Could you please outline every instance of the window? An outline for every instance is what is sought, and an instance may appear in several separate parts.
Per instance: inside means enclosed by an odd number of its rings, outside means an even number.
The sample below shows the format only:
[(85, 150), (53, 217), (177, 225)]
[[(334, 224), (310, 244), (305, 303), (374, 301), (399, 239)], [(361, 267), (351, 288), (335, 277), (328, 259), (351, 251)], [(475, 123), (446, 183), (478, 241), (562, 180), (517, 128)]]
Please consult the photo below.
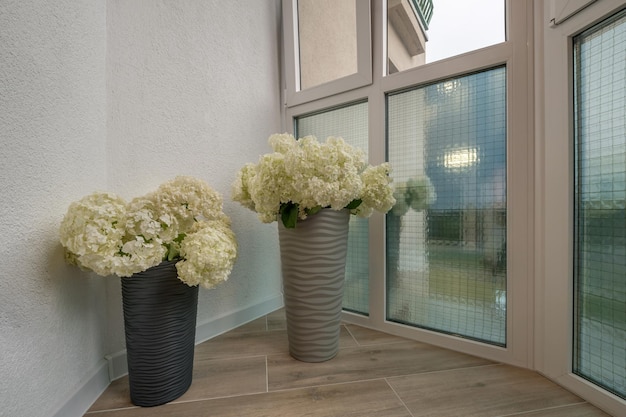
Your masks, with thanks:
[(460, 1), (456, 0), (387, 0), (387, 75), (496, 44), (506, 40), (505, 21), (505, 0)]
[[(296, 137), (303, 137), (312, 134), (322, 141), (331, 136), (340, 136), (348, 143), (363, 150), (368, 150), (368, 102), (358, 102), (316, 113), (301, 116), (296, 119)], [(368, 259), (369, 255), (368, 244), (369, 239), (368, 220), (351, 216), (345, 279), (343, 309), (365, 315), (369, 315), (369, 274)]]
[(303, 90), (357, 73), (357, 54), (356, 5), (355, 0), (298, 0), (297, 4), (298, 28), (298, 48), (300, 60), (299, 68), (300, 72), (298, 89)]
[[(392, 215), (375, 214), (361, 223), (352, 222), (344, 304), (344, 319), (388, 332), (517, 365), (530, 366), (532, 339), (528, 319), (532, 303), (528, 300), (532, 271), (529, 249), (533, 229), (529, 224), (532, 195), (529, 185), (532, 150), (528, 114), (528, 60), (529, 18), (533, 0), (502, 2), (501, 14), (495, 25), (500, 33), (498, 40), (453, 53), (447, 58), (387, 75), (387, 66), (396, 59), (387, 54), (388, 44), (387, 22), (392, 20), (396, 34), (413, 31), (412, 50), (419, 50), (420, 35), (413, 24), (422, 18), (428, 24), (437, 18), (445, 20), (451, 15), (437, 16), (438, 1), (419, 0), (357, 1), (357, 7), (366, 4), (371, 25), (370, 80), (354, 86), (344, 77), (331, 89), (334, 80), (295, 93), (318, 92), (303, 99), (288, 93), (284, 110), (285, 124), (298, 135), (340, 136), (365, 150), (372, 165), (389, 160), (399, 194), (404, 183), (414, 192), (428, 197), (415, 199), (414, 206), (402, 214), (402, 207), (393, 207), (403, 220), (395, 225)], [(295, 0), (282, 2), (287, 34), (293, 33)], [(302, 63), (294, 54), (284, 62), (288, 90), (293, 80), (288, 79)], [(285, 50), (293, 49), (293, 40), (285, 36)], [(506, 29), (503, 21), (513, 22)]]
[(387, 99), (387, 136), (389, 160), (393, 167), (397, 202), (386, 218), (387, 278), (387, 316), (388, 320), (453, 334), (502, 346), (506, 345), (506, 211), (506, 67), (498, 67), (486, 71), (455, 78), (389, 95)]
[(626, 400), (626, 136), (626, 11), (622, 11), (574, 38), (574, 131), (575, 135), (574, 194), (574, 230), (575, 234), (574, 271), (574, 344), (573, 371)]
[(283, 2), (285, 53), (287, 71), (285, 75), (287, 95), (286, 99), (289, 105), (299, 104), (324, 97), (337, 92), (350, 90), (371, 83), (370, 0), (287, 0)]
[(537, 282), (537, 366), (540, 371), (582, 397), (600, 406), (611, 415), (621, 415), (626, 406), (624, 386), (626, 363), (626, 332), (624, 327), (626, 310), (624, 271), (624, 211), (626, 159), (625, 128), (625, 58), (626, 32), (624, 22), (624, 2), (620, 0), (576, 1), (566, 8), (566, 1), (552, 0), (543, 6), (543, 38), (545, 49), (542, 65), (546, 68), (542, 100), (545, 114), (543, 131), (538, 144), (538, 182), (541, 186), (537, 215), (538, 233), (536, 253), (539, 276)]

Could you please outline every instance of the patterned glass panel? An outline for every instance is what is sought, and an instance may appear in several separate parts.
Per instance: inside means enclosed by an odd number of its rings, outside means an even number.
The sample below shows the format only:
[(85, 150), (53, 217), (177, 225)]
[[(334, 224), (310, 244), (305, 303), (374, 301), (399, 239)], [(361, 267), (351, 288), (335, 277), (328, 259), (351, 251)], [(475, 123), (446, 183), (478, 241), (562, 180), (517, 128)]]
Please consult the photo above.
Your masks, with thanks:
[(500, 345), (506, 344), (506, 68), (497, 68), (389, 95), (387, 100), (388, 156), (392, 167), (398, 202), (386, 218), (387, 244), (387, 319), (393, 321)]
[[(368, 146), (368, 106), (366, 101), (319, 113), (298, 117), (296, 121), (296, 137), (303, 137), (309, 135), (315, 135), (321, 142), (329, 136), (342, 137), (346, 142), (361, 149), (367, 154)], [(365, 315), (369, 315), (369, 243), (368, 220), (351, 215), (346, 272), (343, 309)]]
[(575, 108), (575, 328), (574, 372), (621, 397), (626, 399), (626, 140), (626, 11), (581, 34), (574, 40)]

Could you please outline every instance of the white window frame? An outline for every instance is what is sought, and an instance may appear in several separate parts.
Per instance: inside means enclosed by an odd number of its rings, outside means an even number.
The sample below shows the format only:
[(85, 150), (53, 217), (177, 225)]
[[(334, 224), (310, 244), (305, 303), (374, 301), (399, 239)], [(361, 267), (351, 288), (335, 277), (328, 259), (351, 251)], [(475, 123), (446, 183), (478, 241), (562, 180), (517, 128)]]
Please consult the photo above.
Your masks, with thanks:
[(537, 83), (536, 106), (537, 130), (537, 176), (536, 237), (535, 248), (537, 285), (536, 290), (536, 368), (550, 378), (599, 407), (614, 415), (622, 415), (626, 407), (626, 401), (574, 374), (572, 368), (574, 327), (573, 300), (573, 245), (574, 239), (573, 216), (573, 160), (574, 156), (573, 111), (573, 53), (572, 38), (576, 35), (614, 13), (625, 5), (624, 0), (598, 0), (556, 25), (550, 21), (550, 4), (537, 0), (537, 38), (543, 39), (544, 50), (537, 53), (537, 65), (543, 69), (543, 79)]
[(284, 40), (284, 47), (285, 61), (294, 65), (286, 65), (285, 79), (286, 83), (286, 101), (288, 106), (300, 104), (370, 84), (372, 80), (371, 39), (371, 9), (370, 0), (355, 0), (356, 10), (357, 72), (323, 84), (304, 89), (300, 89), (300, 70), (299, 53), (298, 7), (297, 6), (298, 0), (283, 0)]
[[(293, 122), (298, 116), (360, 100), (367, 100), (369, 111), (369, 162), (376, 165), (385, 161), (385, 110), (386, 93), (430, 83), (502, 65), (507, 66), (507, 222), (508, 229), (507, 244), (508, 290), (507, 311), (507, 347), (500, 347), (390, 322), (385, 319), (384, 215), (376, 213), (369, 220), (370, 252), (370, 309), (368, 317), (345, 312), (343, 317), (346, 321), (439, 346), (505, 363), (531, 368), (533, 363), (533, 264), (533, 159), (534, 155), (532, 121), (532, 32), (533, 0), (507, 0), (507, 14), (516, 18), (507, 20), (508, 41), (383, 77), (386, 66), (386, 0), (371, 0), (373, 76), (371, 83), (355, 88), (334, 90), (314, 100), (294, 102), (288, 92), (284, 110), (284, 123), (286, 130), (293, 133)], [(293, 44), (293, 27), (285, 30), (285, 76), (288, 88), (296, 68), (293, 54), (288, 53)], [(288, 8), (283, 10), (288, 23), (294, 11)], [(288, 6), (294, 1), (288, 0), (283, 3)]]

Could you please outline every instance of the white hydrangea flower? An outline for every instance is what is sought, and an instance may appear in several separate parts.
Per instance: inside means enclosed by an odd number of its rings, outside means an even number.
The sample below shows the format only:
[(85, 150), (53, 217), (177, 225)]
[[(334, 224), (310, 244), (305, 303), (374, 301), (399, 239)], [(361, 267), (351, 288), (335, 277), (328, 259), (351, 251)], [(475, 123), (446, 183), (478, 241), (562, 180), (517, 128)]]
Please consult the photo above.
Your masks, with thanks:
[(236, 181), (233, 185), (232, 198), (251, 210), (256, 211), (261, 221), (268, 223), (278, 220), (282, 209), (297, 209), (297, 218), (303, 219), (320, 208), (331, 208), (339, 210), (348, 207), (353, 213), (362, 216), (370, 216), (374, 210), (386, 212), (393, 206), (394, 200), (388, 164), (377, 167), (368, 167), (363, 151), (348, 144), (340, 137), (328, 137), (324, 143), (320, 143), (314, 136), (307, 136), (297, 140), (290, 134), (277, 134), (269, 137), (269, 143), (275, 153), (262, 155), (256, 164), (248, 164), (239, 171)]
[(71, 204), (61, 223), (59, 232), (61, 244), (72, 254), (70, 258), (83, 268), (90, 269), (101, 275), (109, 275), (114, 273), (111, 263), (106, 260), (115, 257), (122, 245), (125, 232), (126, 204), (123, 199), (112, 193), (93, 193)]
[(274, 152), (281, 153), (285, 154), (291, 150), (295, 146), (297, 146), (297, 142), (293, 135), (288, 134), (275, 134), (271, 136), (268, 141)]
[(190, 229), (195, 221), (200, 219), (211, 220), (219, 216), (222, 212), (222, 200), (220, 195), (209, 187), (205, 182), (193, 177), (185, 176), (177, 176), (176, 178), (161, 185), (150, 197), (154, 199), (155, 205), (162, 213), (174, 216), (179, 222), (181, 229)]
[(200, 285), (205, 288), (209, 289), (226, 280), (231, 272), (237, 255), (237, 245), (235, 236), (227, 222), (223, 220), (197, 222), (194, 228), (181, 243), (181, 255), (183, 259), (176, 264), (179, 278), (189, 285)]
[(94, 193), (70, 205), (60, 227), (60, 240), (66, 251), (66, 260), (70, 263), (104, 276), (111, 275), (127, 277), (157, 265), (165, 260), (179, 260), (179, 279), (191, 286), (200, 284), (209, 288), (226, 279), (231, 271), (237, 254), (237, 247), (235, 236), (230, 228), (230, 219), (223, 213), (221, 196), (202, 181), (192, 177), (180, 176), (158, 187), (156, 191), (134, 199), (128, 204), (122, 199), (111, 193)]
[(389, 176), (390, 167), (388, 163), (384, 163), (374, 167), (370, 166), (361, 175), (364, 185), (364, 189), (362, 195), (362, 210), (369, 208), (381, 212), (387, 212), (392, 208), (396, 201), (393, 194), (393, 188), (390, 187), (391, 179)]
[(251, 210), (255, 211), (255, 204), (250, 194), (249, 185), (255, 174), (255, 165), (251, 163), (247, 164), (238, 172), (237, 177), (231, 188), (233, 199), (239, 202), (245, 207)]

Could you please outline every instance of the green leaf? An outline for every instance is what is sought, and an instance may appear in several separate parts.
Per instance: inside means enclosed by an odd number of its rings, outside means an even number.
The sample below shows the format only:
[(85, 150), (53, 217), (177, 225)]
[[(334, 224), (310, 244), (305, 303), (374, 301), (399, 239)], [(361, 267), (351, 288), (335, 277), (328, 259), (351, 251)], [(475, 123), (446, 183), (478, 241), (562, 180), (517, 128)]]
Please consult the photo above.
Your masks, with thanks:
[(306, 210), (308, 216), (309, 215), (313, 215), (317, 213), (322, 210), (322, 207), (318, 205), (318, 206), (311, 208)]
[(354, 199), (344, 208), (346, 208), (350, 210), (356, 209), (362, 202), (362, 199)]
[(290, 202), (288, 203), (282, 203), (280, 208), (281, 220), (286, 228), (295, 228), (298, 217), (298, 205)]
[(176, 259), (180, 256), (180, 247), (178, 244), (174, 243), (163, 244), (167, 249), (167, 250), (163, 258), (163, 260), (172, 261)]

